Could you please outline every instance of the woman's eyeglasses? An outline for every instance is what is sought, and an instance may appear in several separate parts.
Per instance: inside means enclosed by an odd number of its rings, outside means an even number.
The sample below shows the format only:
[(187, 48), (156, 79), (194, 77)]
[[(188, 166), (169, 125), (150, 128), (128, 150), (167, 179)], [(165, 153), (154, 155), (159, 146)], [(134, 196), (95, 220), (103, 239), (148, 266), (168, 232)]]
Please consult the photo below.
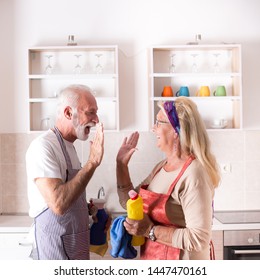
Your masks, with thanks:
[(170, 122), (157, 120), (155, 122), (155, 126), (158, 128), (160, 125), (165, 124), (170, 124)]

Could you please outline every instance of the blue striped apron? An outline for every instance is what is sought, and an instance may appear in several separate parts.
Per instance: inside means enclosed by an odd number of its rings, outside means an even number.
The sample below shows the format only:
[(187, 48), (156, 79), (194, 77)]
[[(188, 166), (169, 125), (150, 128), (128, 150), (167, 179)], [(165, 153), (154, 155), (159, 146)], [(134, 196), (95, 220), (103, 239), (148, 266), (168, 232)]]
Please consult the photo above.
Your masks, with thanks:
[[(89, 216), (88, 207), (86, 199), (86, 190), (82, 194), (63, 215), (57, 215), (49, 208), (46, 209), (35, 218), (35, 234), (36, 248), (38, 259), (47, 260), (85, 260), (89, 259)], [(54, 126), (54, 131), (60, 144), (66, 161), (67, 167), (66, 173), (67, 175), (66, 182), (72, 179), (76, 175), (79, 170), (72, 168), (72, 164), (62, 137), (58, 129)]]

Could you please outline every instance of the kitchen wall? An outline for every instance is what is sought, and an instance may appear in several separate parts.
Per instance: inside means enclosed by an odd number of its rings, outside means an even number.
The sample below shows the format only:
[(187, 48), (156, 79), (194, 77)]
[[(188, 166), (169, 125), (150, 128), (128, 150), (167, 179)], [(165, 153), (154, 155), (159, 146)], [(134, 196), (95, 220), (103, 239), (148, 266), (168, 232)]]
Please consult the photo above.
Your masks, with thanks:
[[(215, 200), (215, 209), (219, 210), (260, 209), (260, 150), (259, 146), (260, 140), (260, 131), (243, 131), (209, 131), (213, 151), (217, 158), (219, 164), (230, 166), (231, 170), (227, 173), (222, 173), (222, 179), (221, 184), (216, 191)], [(0, 179), (0, 212), (28, 212), (28, 206), (26, 186), (25, 153), (31, 141), (38, 134), (0, 134), (0, 141)], [(105, 154), (101, 165), (96, 171), (87, 188), (87, 198), (96, 198), (98, 190), (102, 185), (105, 189), (107, 208), (111, 211), (121, 211), (122, 209), (118, 202), (116, 191), (115, 160), (117, 152), (125, 136), (130, 134), (127, 132), (110, 132), (105, 134)], [(138, 149), (133, 156), (130, 166), (130, 172), (132, 176), (132, 181), (134, 185), (139, 184), (149, 173), (155, 164), (164, 157), (156, 147), (156, 140), (152, 132), (141, 132)], [(82, 163), (84, 164), (88, 157), (88, 153), (89, 143), (77, 141), (76, 147)]]
[(66, 45), (69, 34), (74, 34), (78, 44), (116, 44), (119, 48), (120, 94), (120, 118), (122, 130), (131, 130), (136, 129), (147, 132), (150, 128), (149, 123), (148, 100), (149, 96), (148, 81), (148, 65), (149, 49), (152, 45), (175, 44), (184, 44), (195, 40), (195, 34), (201, 33), (202, 37), (201, 44), (212, 43), (242, 43), (242, 52), (244, 108), (244, 128), (260, 129), (260, 117), (258, 106), (260, 99), (258, 92), (260, 53), (260, 1), (256, 0), (182, 0), (109, 0), (0, 0), (0, 33), (1, 39), (0, 50), (0, 111), (6, 118), (0, 118), (0, 133), (25, 133), (28, 129), (27, 97), (28, 93), (27, 72), (27, 48), (33, 46), (58, 45)]
[[(28, 134), (27, 81), (27, 49), (32, 46), (57, 45), (66, 45), (68, 34), (74, 34), (78, 44), (117, 44), (119, 49), (120, 93), (120, 113), (121, 133), (106, 133), (106, 152), (103, 162), (89, 185), (89, 196), (96, 196), (97, 190), (101, 185), (105, 186), (109, 209), (120, 209), (115, 192), (115, 158), (116, 152), (124, 136), (130, 131), (137, 130), (141, 131), (139, 150), (134, 156), (131, 169), (135, 176), (133, 182), (138, 183), (149, 171), (154, 164), (162, 158), (162, 153), (152, 148), (155, 140), (150, 130), (148, 101), (149, 97), (148, 80), (148, 69), (149, 47), (153, 45), (168, 44), (184, 44), (194, 40), (195, 34), (202, 34), (202, 43), (238, 43), (242, 45), (244, 129), (239, 131), (210, 131), (209, 133), (217, 159), (222, 164), (231, 164), (231, 173), (224, 173), (222, 183), (216, 192), (215, 209), (249, 209), (260, 208), (259, 194), (260, 190), (259, 178), (260, 158), (260, 124), (258, 84), (260, 77), (260, 29), (260, 2), (256, 0), (199, 0), (195, 1), (191, 0), (109, 0), (0, 0), (0, 34), (1, 38), (0, 53), (0, 101), (0, 212), (27, 212), (26, 181), (24, 159), (26, 149), (36, 134)], [(83, 163), (87, 157), (88, 143), (76, 143)]]

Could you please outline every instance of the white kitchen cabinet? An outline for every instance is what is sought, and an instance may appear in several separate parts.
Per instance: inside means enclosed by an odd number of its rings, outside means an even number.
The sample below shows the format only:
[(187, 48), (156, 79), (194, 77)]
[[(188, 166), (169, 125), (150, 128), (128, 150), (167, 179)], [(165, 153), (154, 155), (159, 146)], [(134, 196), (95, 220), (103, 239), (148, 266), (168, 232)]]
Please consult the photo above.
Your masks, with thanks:
[(89, 86), (94, 92), (99, 108), (98, 113), (100, 120), (104, 125), (104, 129), (110, 131), (119, 131), (119, 104), (118, 59), (118, 46), (101, 46), (67, 46), (37, 47), (29, 48), (28, 53), (28, 71), (29, 93), (28, 103), (29, 121), (29, 131), (42, 131), (53, 125), (55, 120), (57, 95), (60, 90), (70, 84), (83, 84)]
[(29, 257), (31, 250), (32, 246), (30, 241), (28, 239), (28, 233), (21, 233), (9, 232), (2, 233), (1, 231), (0, 236), (0, 260), (33, 260)]
[[(155, 46), (151, 48), (150, 66), (151, 118), (153, 125), (158, 109), (157, 102), (161, 100), (175, 100), (177, 92), (181, 86), (188, 86), (191, 99), (195, 102), (204, 121), (207, 129), (216, 128), (224, 128), (224, 127), (215, 127), (214, 122), (221, 120), (226, 120), (227, 124), (225, 128), (234, 129), (241, 129), (243, 125), (242, 122), (242, 84), (241, 49), (241, 45), (235, 44), (223, 44), (219, 45), (182, 45), (160, 46)], [(205, 97), (195, 96), (201, 86), (208, 86), (210, 90), (210, 96)], [(173, 97), (161, 97), (164, 86), (171, 86), (173, 93)], [(226, 92), (226, 96), (214, 96), (213, 93), (218, 86), (225, 86)]]

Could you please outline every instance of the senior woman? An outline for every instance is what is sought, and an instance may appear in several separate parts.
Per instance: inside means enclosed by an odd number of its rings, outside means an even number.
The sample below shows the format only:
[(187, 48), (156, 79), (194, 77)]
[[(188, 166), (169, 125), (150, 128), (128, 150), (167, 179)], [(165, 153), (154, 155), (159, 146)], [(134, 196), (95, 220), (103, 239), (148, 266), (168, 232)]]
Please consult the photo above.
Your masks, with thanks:
[[(139, 221), (126, 218), (124, 225), (129, 234), (145, 236), (145, 243), (141, 247), (141, 259), (164, 259), (205, 260), (210, 259), (210, 252), (212, 217), (212, 208), (214, 193), (214, 189), (218, 186), (220, 179), (219, 169), (215, 158), (211, 152), (209, 139), (203, 122), (195, 104), (192, 100), (186, 97), (179, 97), (174, 101), (169, 101), (159, 104), (160, 110), (156, 117), (156, 122), (153, 129), (157, 139), (157, 147), (165, 153), (165, 158), (155, 166), (151, 173), (140, 185), (135, 188), (143, 198), (145, 215), (143, 220)], [(137, 147), (139, 132), (135, 132), (125, 139), (117, 154), (117, 189), (120, 203), (125, 209), (129, 190), (133, 189), (128, 168), (128, 164)]]

